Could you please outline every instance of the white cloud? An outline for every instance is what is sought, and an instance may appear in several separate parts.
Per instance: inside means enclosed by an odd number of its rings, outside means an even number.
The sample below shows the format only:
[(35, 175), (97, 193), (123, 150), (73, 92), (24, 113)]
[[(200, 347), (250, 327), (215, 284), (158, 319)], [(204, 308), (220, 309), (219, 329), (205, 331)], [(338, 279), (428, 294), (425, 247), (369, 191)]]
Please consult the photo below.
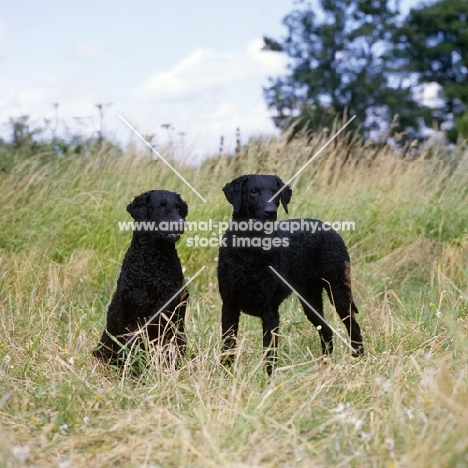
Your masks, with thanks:
[[(141, 134), (156, 134), (159, 146), (172, 139), (183, 142), (191, 160), (199, 160), (209, 154), (216, 154), (219, 148), (220, 136), (224, 137), (226, 151), (234, 149), (236, 141), (236, 127), (240, 128), (242, 144), (246, 144), (251, 135), (270, 134), (276, 132), (262, 95), (262, 84), (266, 84), (266, 78), (285, 72), (284, 62), (280, 54), (261, 51), (262, 40), (255, 40), (242, 50), (231, 52), (221, 52), (199, 49), (180, 61), (173, 69), (158, 73), (130, 95), (123, 89), (102, 89), (98, 80), (94, 80), (92, 75), (75, 76), (56, 74), (30, 76), (24, 86), (0, 79), (0, 86), (5, 92), (0, 94), (0, 125), (10, 117), (28, 115), (40, 126), (45, 118), (54, 119), (56, 113), (52, 103), (59, 102), (60, 131), (68, 127), (79, 133), (88, 135), (99, 130), (99, 121), (96, 103), (110, 101), (114, 103), (105, 113), (104, 127), (106, 134), (123, 142), (127, 141), (131, 133), (118, 117), (121, 113)], [(170, 135), (160, 126), (168, 122), (175, 128)], [(81, 49), (82, 56), (92, 56), (94, 50), (90, 47)]]
[(156, 73), (133, 91), (133, 96), (142, 100), (148, 100), (161, 102), (192, 99), (204, 92), (212, 90), (216, 88), (239, 84), (256, 77), (264, 77), (281, 73), (285, 70), (285, 59), (276, 52), (261, 51), (263, 42), (260, 38), (250, 42), (244, 50), (228, 52), (222, 52), (205, 49), (197, 49), (172, 69)]
[(70, 91), (72, 84), (66, 80), (62, 80), (54, 76), (42, 77), (33, 79), (29, 85), (21, 87), (17, 86), (11, 86), (7, 88), (7, 92), (0, 95), (0, 112), (9, 112), (13, 114), (23, 113), (27, 114), (44, 113), (51, 107), (53, 102), (59, 102), (61, 107), (73, 108), (75, 112), (83, 112), (88, 105), (89, 95), (88, 91), (82, 83), (72, 83), (75, 87), (75, 93), (71, 96)]
[(5, 45), (6, 43), (6, 27), (1, 21), (0, 24), (0, 54), (3, 54)]
[[(282, 55), (274, 52), (262, 51), (263, 40), (257, 39), (250, 42), (244, 49), (225, 52), (203, 49), (197, 49), (171, 69), (157, 72), (141, 85), (132, 91), (133, 103), (128, 109), (135, 117), (135, 123), (142, 132), (150, 134), (156, 133), (161, 144), (166, 136), (166, 132), (160, 127), (162, 123), (170, 123), (174, 128), (173, 133), (175, 137), (182, 132), (192, 158), (196, 159), (218, 151), (221, 136), (224, 136), (224, 148), (228, 151), (233, 149), (236, 143), (236, 128), (240, 128), (242, 144), (246, 144), (251, 136), (277, 133), (262, 95), (262, 85), (266, 84), (267, 77), (284, 73), (286, 69), (286, 60)], [(134, 113), (138, 109), (142, 110), (138, 113)]]
[(265, 104), (260, 101), (254, 103), (249, 107), (240, 106), (233, 102), (225, 102), (221, 104), (213, 109), (212, 115), (206, 115), (204, 119), (200, 122), (200, 132), (204, 136), (199, 140), (201, 148), (206, 148), (208, 153), (215, 153), (219, 146), (220, 137), (224, 136), (224, 151), (233, 151), (236, 145), (237, 129), (239, 129), (240, 139), (242, 145), (247, 144), (251, 137), (256, 136), (277, 134), (277, 132)]
[(79, 45), (76, 49), (76, 53), (78, 57), (83, 58), (95, 58), (100, 56), (101, 54), (101, 50), (96, 46), (92, 44), (88, 43), (84, 43)]
[(265, 105), (260, 102), (256, 102), (251, 105), (246, 107), (238, 104), (233, 101), (224, 101), (213, 107), (211, 112), (205, 114), (200, 123), (210, 129), (214, 137), (218, 137), (222, 134), (228, 141), (234, 139), (235, 131), (239, 127), (244, 144), (250, 136), (257, 134), (270, 133), (274, 132), (274, 126), (269, 113)]
[[(233, 151), (236, 145), (236, 128), (240, 129), (241, 144), (245, 145), (252, 136), (269, 135), (278, 133), (272, 121), (271, 116), (261, 96), (261, 91), (255, 96), (237, 86), (231, 96), (221, 92), (211, 98), (182, 103), (159, 103), (155, 106), (151, 105), (152, 112), (145, 110), (148, 106), (132, 105), (127, 108), (122, 108), (118, 110), (142, 135), (155, 134), (157, 143), (163, 150), (170, 140), (184, 145), (174, 154), (187, 156), (190, 163), (194, 163), (209, 155), (216, 155), (219, 150), (221, 136), (224, 140), (224, 151)], [(164, 123), (172, 124), (169, 131), (160, 126)], [(130, 134), (121, 124), (121, 135)]]
[[(95, 105), (96, 100), (90, 86), (84, 83), (74, 82), (53, 76), (41, 76), (32, 79), (29, 85), (23, 86), (1, 86), (6, 92), (0, 94), (0, 136), (5, 137), (8, 132), (5, 125), (9, 118), (14, 118), (24, 115), (28, 115), (34, 125), (43, 128), (45, 119), (54, 121), (56, 114), (53, 103), (59, 103), (58, 112), (60, 123), (59, 127), (62, 132), (67, 128), (82, 134), (90, 134), (98, 129), (98, 117)], [(72, 88), (76, 91), (70, 94)]]

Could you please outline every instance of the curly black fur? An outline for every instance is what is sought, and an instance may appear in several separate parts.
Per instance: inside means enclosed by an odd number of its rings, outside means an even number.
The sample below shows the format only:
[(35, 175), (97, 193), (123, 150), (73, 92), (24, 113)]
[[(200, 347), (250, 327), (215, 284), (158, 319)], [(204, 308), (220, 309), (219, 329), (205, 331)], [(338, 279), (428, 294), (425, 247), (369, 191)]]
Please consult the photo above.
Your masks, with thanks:
[[(337, 232), (330, 230), (318, 230), (314, 233), (302, 230), (292, 233), (286, 223), (282, 229), (278, 229), (270, 234), (250, 228), (246, 232), (229, 228), (225, 234), (220, 248), (218, 270), (219, 290), (223, 301), (222, 312), (223, 362), (229, 364), (232, 360), (232, 351), (236, 344), (240, 311), (261, 318), (263, 326), (263, 342), (268, 360), (267, 370), (270, 374), (276, 359), (277, 338), (279, 326), (279, 306), (292, 291), (268, 266), (272, 266), (306, 301), (301, 301), (306, 316), (318, 330), (324, 355), (333, 351), (333, 332), (323, 319), (323, 308), (322, 291), (325, 290), (348, 331), (355, 356), (364, 353), (360, 328), (354, 316), (358, 311), (353, 299), (351, 290), (350, 259), (344, 242)], [(271, 222), (276, 221), (278, 208), (280, 201), (286, 211), (293, 191), (287, 185), (275, 199), (269, 201), (285, 184), (275, 175), (245, 175), (235, 179), (223, 188), (226, 198), (234, 206), (232, 221), (241, 222)], [(257, 238), (257, 244), (252, 242), (250, 247), (239, 246), (239, 237)], [(306, 302), (310, 304), (320, 315), (313, 312)], [(288, 224), (300, 220), (288, 220)], [(319, 220), (307, 220), (320, 224)]]
[[(153, 222), (158, 229), (135, 229), (130, 246), (125, 256), (117, 283), (117, 288), (108, 310), (106, 327), (103, 333), (98, 348), (92, 353), (101, 360), (115, 364), (123, 364), (122, 354), (118, 354), (123, 345), (130, 339), (131, 334), (145, 324), (156, 313), (183, 287), (184, 279), (180, 261), (176, 251), (175, 244), (183, 230), (183, 224), (188, 212), (187, 205), (178, 194), (164, 190), (152, 190), (137, 196), (126, 208), (136, 222)], [(185, 341), (184, 322), (188, 293), (183, 289), (170, 303), (147, 327), (147, 333), (150, 341), (164, 345), (174, 339), (181, 355), (185, 350)]]

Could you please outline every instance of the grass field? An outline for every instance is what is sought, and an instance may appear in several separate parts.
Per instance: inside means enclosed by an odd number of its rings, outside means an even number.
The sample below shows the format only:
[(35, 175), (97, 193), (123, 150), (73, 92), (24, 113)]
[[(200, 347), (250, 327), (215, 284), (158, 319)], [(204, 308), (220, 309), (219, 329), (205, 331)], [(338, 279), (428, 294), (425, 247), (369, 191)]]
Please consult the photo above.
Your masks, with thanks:
[[(0, 226), (0, 467), (357, 467), (468, 467), (468, 151), (460, 147), (451, 156), (432, 148), (416, 160), (406, 161), (389, 151), (342, 139), (306, 168), (294, 182), (289, 216), (354, 221), (357, 229), (342, 234), (349, 247), (353, 268), (355, 296), (367, 351), (363, 359), (352, 359), (346, 347), (335, 338), (336, 352), (327, 363), (320, 362), (319, 338), (292, 295), (282, 306), (279, 368), (270, 380), (264, 376), (261, 360), (261, 323), (242, 315), (239, 353), (231, 376), (219, 368), (221, 302), (217, 290), (215, 248), (188, 248), (186, 233), (177, 246), (187, 279), (205, 264), (206, 270), (189, 286), (191, 299), (187, 320), (189, 349), (182, 367), (176, 370), (159, 365), (157, 361), (137, 379), (100, 365), (89, 355), (103, 329), (106, 311), (132, 233), (118, 231), (117, 222), (130, 220), (125, 208), (134, 196), (151, 188), (177, 190), (189, 204), (189, 221), (228, 220), (232, 211), (220, 188), (238, 174), (275, 173), (287, 181), (326, 140), (317, 138), (309, 147), (300, 141), (287, 145), (278, 140), (253, 142), (236, 156), (209, 160), (196, 169), (180, 163), (178, 169), (208, 201), (204, 203), (163, 164), (135, 150), (118, 157), (103, 152), (89, 159), (59, 159), (39, 154), (0, 176), (1, 219)], [(325, 315), (333, 326), (345, 332), (328, 304)]]

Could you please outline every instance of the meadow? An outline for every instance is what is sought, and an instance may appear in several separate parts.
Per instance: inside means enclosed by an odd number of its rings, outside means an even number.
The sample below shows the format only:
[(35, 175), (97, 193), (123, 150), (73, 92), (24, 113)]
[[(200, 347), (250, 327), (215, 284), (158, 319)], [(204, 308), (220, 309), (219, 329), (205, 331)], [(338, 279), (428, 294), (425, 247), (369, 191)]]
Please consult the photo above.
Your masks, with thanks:
[[(468, 149), (461, 145), (450, 152), (443, 147), (429, 146), (416, 157), (405, 158), (388, 148), (376, 148), (350, 136), (340, 138), (295, 179), (288, 217), (313, 217), (329, 221), (355, 221), (355, 230), (341, 233), (349, 248), (353, 270), (354, 291), (366, 350), (364, 358), (352, 359), (346, 346), (335, 338), (336, 352), (326, 361), (321, 360), (318, 335), (306, 318), (293, 295), (282, 304), (279, 367), (270, 379), (262, 370), (261, 326), (257, 319), (242, 315), (238, 355), (231, 373), (220, 369), (220, 302), (216, 276), (217, 248), (188, 247), (186, 232), (177, 245), (187, 279), (205, 265), (205, 271), (189, 285), (191, 298), (187, 319), (188, 353), (179, 369), (161, 365), (156, 356), (145, 372), (136, 378), (99, 364), (90, 354), (102, 333), (107, 308), (132, 233), (118, 230), (118, 222), (130, 220), (125, 206), (142, 191), (161, 188), (178, 191), (189, 205), (188, 221), (229, 220), (232, 210), (220, 189), (237, 175), (252, 173), (278, 174), (286, 182), (326, 140), (325, 134), (308, 143), (299, 139), (287, 144), (281, 139), (253, 141), (234, 155), (223, 155), (193, 167), (181, 161), (172, 162), (207, 200), (205, 204), (161, 160), (150, 160), (147, 150), (133, 148), (118, 156), (104, 148), (86, 158), (37, 154), (0, 175), (0, 467), (359, 467), (468, 467)], [(346, 336), (330, 304), (326, 305), (326, 319)]]

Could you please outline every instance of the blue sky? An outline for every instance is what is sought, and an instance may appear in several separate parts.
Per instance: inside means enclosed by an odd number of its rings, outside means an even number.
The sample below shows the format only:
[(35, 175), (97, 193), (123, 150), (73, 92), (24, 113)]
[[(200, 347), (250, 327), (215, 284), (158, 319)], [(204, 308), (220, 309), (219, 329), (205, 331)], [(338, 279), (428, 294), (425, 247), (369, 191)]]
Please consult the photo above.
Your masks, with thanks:
[[(44, 118), (54, 118), (53, 102), (58, 102), (62, 132), (66, 125), (78, 133), (89, 134), (100, 129), (96, 103), (113, 103), (105, 112), (104, 131), (121, 140), (129, 139), (130, 131), (119, 118), (119, 113), (143, 134), (155, 134), (155, 144), (164, 144), (169, 137), (195, 158), (217, 151), (221, 134), (230, 148), (234, 144), (236, 128), (240, 127), (243, 142), (253, 135), (275, 134), (275, 130), (263, 99), (262, 88), (267, 82), (267, 77), (281, 74), (285, 69), (285, 61), (281, 54), (260, 51), (264, 34), (278, 39), (285, 33), (280, 20), (295, 7), (293, 0), (238, 0), (234, 2), (222, 0), (94, 0), (68, 1), (0, 0), (0, 124), (4, 124), (10, 117), (28, 114), (40, 125)], [(414, 5), (416, 0), (405, 0), (403, 6)], [(161, 128), (162, 124), (171, 124), (172, 130)]]

